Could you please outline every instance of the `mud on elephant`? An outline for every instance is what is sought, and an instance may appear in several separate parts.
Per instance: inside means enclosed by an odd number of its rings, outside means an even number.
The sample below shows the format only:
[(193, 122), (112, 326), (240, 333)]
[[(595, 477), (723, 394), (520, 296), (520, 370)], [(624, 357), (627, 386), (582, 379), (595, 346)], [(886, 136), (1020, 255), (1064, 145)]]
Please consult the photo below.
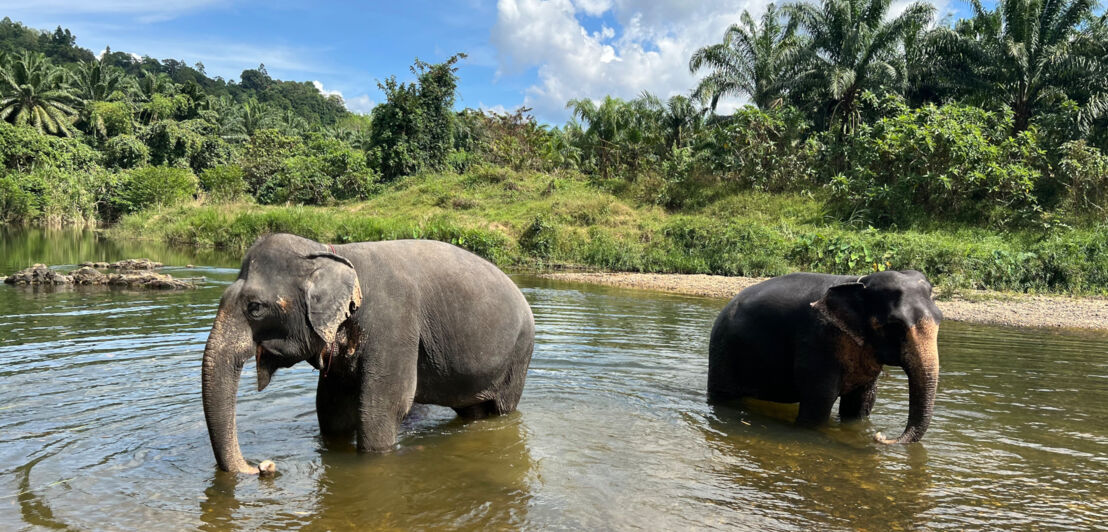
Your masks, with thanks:
[(939, 374), (937, 335), (942, 316), (932, 299), (932, 286), (919, 271), (885, 271), (862, 277), (799, 273), (771, 279), (743, 290), (719, 314), (710, 337), (708, 399), (714, 403), (745, 397), (785, 403), (799, 403), (798, 423), (817, 424), (827, 420), (836, 399), (840, 399), (839, 412), (842, 419), (868, 417), (875, 401), (877, 380), (883, 365), (902, 366), (909, 379), (909, 418), (904, 432), (893, 441), (877, 436), (883, 443), (907, 443), (921, 440), (930, 423)]
[(462, 417), (479, 418), (513, 411), (520, 399), (534, 343), (534, 321), (529, 305), (515, 284), (492, 264), (455, 246), (434, 241), (406, 240), (329, 246), (291, 235), (278, 234), (261, 237), (246, 253), (238, 279), (225, 290), (206, 346), (202, 368), (204, 412), (218, 467), (226, 471), (256, 474), (260, 469), (245, 462), (239, 447), (235, 417), (237, 387), (244, 362), (256, 359), (258, 390), (266, 388), (275, 370), (306, 361), (320, 370), (316, 402), (321, 431), (327, 438), (356, 438), (359, 451), (384, 452), (397, 444), (397, 427), (414, 402), (452, 407)]

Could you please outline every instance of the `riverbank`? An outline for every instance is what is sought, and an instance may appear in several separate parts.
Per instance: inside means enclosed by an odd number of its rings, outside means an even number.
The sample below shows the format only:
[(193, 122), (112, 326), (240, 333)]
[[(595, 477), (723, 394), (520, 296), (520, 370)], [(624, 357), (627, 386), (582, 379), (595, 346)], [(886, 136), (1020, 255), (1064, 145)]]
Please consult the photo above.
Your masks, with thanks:
[[(964, 322), (1010, 326), (1085, 329), (1108, 331), (1108, 298), (1018, 294), (1014, 293), (973, 290), (956, 292), (946, 297), (941, 294), (937, 304), (942, 311), (945, 319)], [(540, 276), (549, 279), (635, 289), (641, 289), (728, 300), (743, 289), (766, 279), (762, 278), (706, 275), (582, 272), (568, 273), (547, 273)]]
[(1054, 294), (1108, 295), (1108, 227), (1105, 223), (1074, 227), (1003, 229), (952, 224), (900, 229), (857, 228), (828, 216), (827, 201), (818, 194), (771, 193), (732, 189), (723, 184), (702, 202), (670, 211), (651, 202), (638, 184), (615, 180), (600, 182), (582, 175), (517, 172), (503, 168), (480, 168), (465, 174), (419, 175), (383, 184), (369, 200), (321, 207), (195, 201), (129, 215), (107, 231), (120, 240), (143, 239), (241, 253), (262, 233), (287, 232), (330, 243), (416, 238), (442, 240), (468, 249), (504, 268), (582, 268), (591, 270), (760, 277), (803, 271), (863, 275), (881, 268), (923, 270), (935, 284), (965, 291), (975, 289)]

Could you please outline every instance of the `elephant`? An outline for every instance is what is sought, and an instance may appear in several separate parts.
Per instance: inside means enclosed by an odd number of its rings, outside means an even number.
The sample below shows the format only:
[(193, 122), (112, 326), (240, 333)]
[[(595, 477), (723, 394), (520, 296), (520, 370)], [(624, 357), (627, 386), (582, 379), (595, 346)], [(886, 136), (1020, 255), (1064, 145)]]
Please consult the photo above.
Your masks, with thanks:
[(932, 285), (922, 272), (887, 270), (860, 277), (812, 273), (796, 273), (773, 278), (744, 289), (725, 306), (714, 323), (709, 341), (708, 401), (716, 404), (746, 397), (782, 403), (799, 403), (797, 424), (815, 426), (828, 420), (835, 401), (840, 398), (839, 414), (842, 421), (869, 416), (876, 397), (876, 387), (883, 365), (902, 366), (909, 380), (909, 415), (905, 431), (896, 439), (887, 439), (878, 432), (876, 439), (883, 443), (907, 443), (920, 441), (930, 424), (939, 375), (937, 336), (942, 314), (932, 300)]
[(451, 244), (426, 240), (404, 240), (328, 245), (289, 234), (273, 234), (260, 237), (246, 252), (238, 278), (224, 291), (205, 349), (202, 367), (202, 398), (207, 427), (219, 469), (244, 474), (272, 473), (276, 468), (267, 460), (260, 469), (245, 462), (238, 444), (235, 410), (238, 383), (245, 361), (255, 358), (258, 391), (267, 387), (275, 370), (306, 361), (320, 371), (315, 406), (322, 436), (331, 439), (356, 439), (358, 452), (387, 452), (397, 444), (398, 425), (414, 403), (450, 406), (462, 418), (475, 419), (513, 412), (520, 400), (534, 345), (534, 320), (529, 304), (511, 279), (490, 262)]

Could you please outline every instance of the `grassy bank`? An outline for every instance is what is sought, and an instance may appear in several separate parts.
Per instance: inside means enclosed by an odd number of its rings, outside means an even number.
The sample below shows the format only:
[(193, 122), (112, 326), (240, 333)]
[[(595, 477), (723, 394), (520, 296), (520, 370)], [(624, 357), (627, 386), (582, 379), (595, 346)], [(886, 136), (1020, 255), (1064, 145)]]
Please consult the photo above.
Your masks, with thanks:
[(151, 238), (173, 243), (243, 250), (259, 235), (268, 232), (290, 232), (321, 241), (334, 243), (403, 238), (426, 238), (453, 242), (506, 267), (568, 266), (624, 271), (769, 276), (802, 270), (861, 275), (881, 268), (920, 269), (946, 288), (976, 288), (1033, 292), (1108, 293), (1108, 227), (1101, 225), (1084, 229), (1060, 228), (1001, 232), (972, 226), (922, 230), (863, 230), (832, 220), (819, 197), (745, 191), (719, 194), (702, 206), (675, 213), (632, 199), (637, 191), (591, 183), (583, 177), (514, 172), (503, 169), (482, 169), (463, 175), (437, 175), (410, 178), (388, 185), (368, 201), (330, 207), (262, 206), (245, 203), (215, 204), (192, 203), (127, 216), (109, 232), (120, 238)]

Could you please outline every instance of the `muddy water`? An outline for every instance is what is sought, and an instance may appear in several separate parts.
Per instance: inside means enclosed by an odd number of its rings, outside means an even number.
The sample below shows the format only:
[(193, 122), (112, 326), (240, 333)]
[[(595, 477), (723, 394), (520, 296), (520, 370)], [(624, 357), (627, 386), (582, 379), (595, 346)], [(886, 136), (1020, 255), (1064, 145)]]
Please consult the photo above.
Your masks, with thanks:
[(222, 288), (236, 276), (237, 258), (133, 243), (108, 243), (87, 235), (36, 233), (0, 236), (0, 272), (8, 273), (36, 261), (57, 264), (146, 256), (176, 266), (198, 264), (169, 273), (206, 276), (210, 281), (197, 291), (167, 293), (94, 290), (40, 291), (0, 287), (0, 529), (181, 529), (670, 529), (756, 527), (769, 530), (943, 528), (1094, 528), (1108, 522), (1108, 336), (945, 324), (940, 333), (942, 375), (934, 420), (923, 444), (885, 447), (871, 442), (875, 430), (897, 435), (907, 417), (906, 378), (894, 367), (883, 375), (874, 415), (867, 421), (803, 431), (788, 423), (796, 407), (754, 403), (739, 409), (713, 409), (705, 404), (707, 331), (724, 302), (559, 283), (515, 276), (534, 309), (538, 332), (535, 355), (519, 412), (499, 419), (462, 423), (447, 409), (423, 406), (410, 417), (396, 453), (362, 457), (349, 448), (324, 448), (317, 436), (314, 406), (315, 373), (306, 365), (280, 371), (266, 392), (254, 392), (251, 366), (244, 373), (238, 412), (243, 452), (249, 460), (275, 459), (281, 472), (276, 479), (239, 478), (216, 472), (203, 420), (199, 384), (200, 357)]

